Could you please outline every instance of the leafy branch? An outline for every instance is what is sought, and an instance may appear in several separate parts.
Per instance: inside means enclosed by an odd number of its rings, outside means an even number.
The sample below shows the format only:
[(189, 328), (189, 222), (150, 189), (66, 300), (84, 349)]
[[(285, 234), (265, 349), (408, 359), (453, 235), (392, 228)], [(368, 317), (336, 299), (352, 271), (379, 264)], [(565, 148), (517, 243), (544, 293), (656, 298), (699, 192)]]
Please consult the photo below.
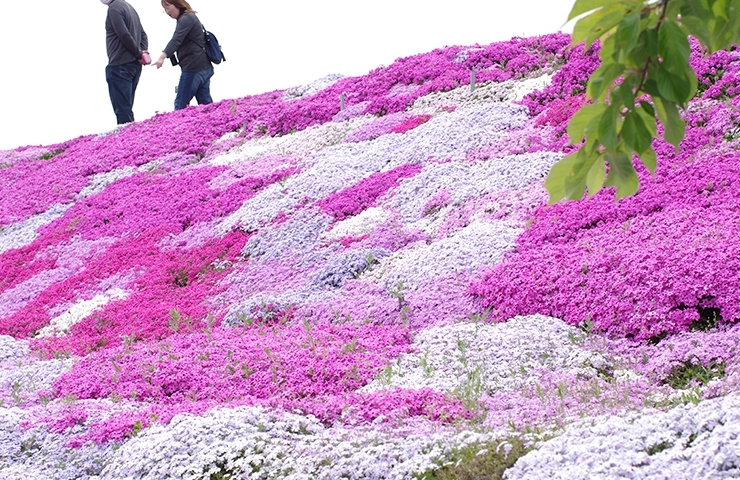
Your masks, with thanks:
[(587, 103), (571, 119), (566, 130), (571, 144), (584, 143), (577, 151), (567, 156), (553, 166), (545, 182), (552, 204), (564, 199), (580, 200), (587, 190), (589, 198), (605, 187), (615, 187), (617, 198), (635, 195), (640, 185), (633, 161), (636, 156), (653, 175), (657, 167), (657, 157), (651, 143), (658, 135), (656, 116), (663, 128), (662, 138), (677, 149), (685, 134), (685, 124), (679, 112), (696, 95), (698, 80), (688, 61), (691, 51), (687, 36), (696, 37), (707, 54), (725, 48), (740, 40), (740, 0), (576, 0), (567, 21), (580, 17), (574, 27), (572, 46), (583, 42), (587, 48), (597, 40), (601, 42), (601, 65), (590, 77), (587, 87)]

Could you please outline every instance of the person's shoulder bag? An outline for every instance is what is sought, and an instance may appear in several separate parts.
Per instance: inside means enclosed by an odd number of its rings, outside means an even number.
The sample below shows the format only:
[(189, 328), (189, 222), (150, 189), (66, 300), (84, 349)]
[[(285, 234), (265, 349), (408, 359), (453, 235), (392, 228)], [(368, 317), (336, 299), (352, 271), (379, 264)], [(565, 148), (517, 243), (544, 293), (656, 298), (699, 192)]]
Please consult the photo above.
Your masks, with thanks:
[(221, 62), (226, 60), (221, 47), (215, 35), (207, 30), (201, 24), (205, 38), (205, 47), (206, 53), (210, 61), (215, 64), (220, 64)]

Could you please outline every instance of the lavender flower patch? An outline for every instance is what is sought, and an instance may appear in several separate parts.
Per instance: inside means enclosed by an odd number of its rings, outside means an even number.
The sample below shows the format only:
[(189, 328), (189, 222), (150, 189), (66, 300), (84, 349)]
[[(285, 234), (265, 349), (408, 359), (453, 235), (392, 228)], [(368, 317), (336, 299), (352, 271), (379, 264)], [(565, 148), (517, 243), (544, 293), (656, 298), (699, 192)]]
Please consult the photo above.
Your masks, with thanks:
[(334, 256), (316, 272), (314, 279), (314, 284), (320, 288), (336, 288), (341, 287), (345, 280), (356, 277), (379, 261), (391, 254), (386, 249), (355, 249), (344, 252)]
[(344, 144), (326, 148), (307, 157), (304, 170), (286, 180), (284, 186), (272, 186), (246, 202), (242, 207), (224, 220), (219, 229), (225, 232), (237, 224), (246, 229), (257, 229), (261, 225), (275, 218), (280, 211), (287, 213), (292, 211), (307, 200), (318, 200), (349, 185), (354, 184), (373, 173), (392, 169), (406, 163), (424, 163), (430, 158), (464, 158), (466, 151), (474, 147), (495, 142), (501, 134), (497, 131), (513, 128), (524, 124), (524, 112), (521, 108), (492, 105), (483, 105), (464, 112), (438, 116), (421, 126), (406, 133), (398, 140), (390, 136), (383, 136), (374, 141), (357, 144)]
[[(333, 122), (340, 122), (364, 115), (367, 107), (371, 105), (372, 101), (364, 101), (359, 103), (348, 106), (344, 110), (340, 110), (332, 119)], [(368, 115), (367, 120), (369, 121), (372, 117)]]
[(359, 128), (352, 132), (345, 138), (344, 142), (359, 142), (373, 140), (381, 136), (389, 133), (396, 126), (411, 118), (414, 114), (407, 112), (399, 112), (392, 114), (377, 118), (363, 125)]

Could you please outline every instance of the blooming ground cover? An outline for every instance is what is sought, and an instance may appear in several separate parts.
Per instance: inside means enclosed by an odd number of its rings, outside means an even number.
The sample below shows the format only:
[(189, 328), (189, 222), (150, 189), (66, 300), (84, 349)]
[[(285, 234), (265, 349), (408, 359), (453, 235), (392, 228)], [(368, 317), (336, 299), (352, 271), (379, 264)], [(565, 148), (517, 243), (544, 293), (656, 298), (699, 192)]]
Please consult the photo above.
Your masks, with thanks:
[(568, 120), (583, 103), (586, 81), (598, 64), (597, 49), (568, 48), (569, 36), (555, 34), (471, 47), (449, 47), (403, 59), (359, 77), (327, 76), (309, 85), (167, 113), (99, 135), (0, 152), (0, 394), (0, 477), (9, 479), (240, 478), (267, 479), (602, 478), (735, 478), (740, 474), (738, 409), (740, 324), (740, 211), (740, 53), (727, 50), (703, 58), (696, 44), (691, 62), (700, 79), (700, 93), (683, 113), (689, 127), (679, 151), (656, 139), (660, 167), (654, 176), (641, 171), (641, 191), (616, 203), (611, 189), (582, 201), (548, 206), (543, 180), (552, 165), (573, 149), (564, 131)]

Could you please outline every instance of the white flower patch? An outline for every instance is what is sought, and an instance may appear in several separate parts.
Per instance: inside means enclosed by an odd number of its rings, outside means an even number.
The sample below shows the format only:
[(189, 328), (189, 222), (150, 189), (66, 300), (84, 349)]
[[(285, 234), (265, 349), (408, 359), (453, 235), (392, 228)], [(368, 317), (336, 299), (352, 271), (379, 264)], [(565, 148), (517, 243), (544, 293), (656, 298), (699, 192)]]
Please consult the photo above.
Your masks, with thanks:
[[(288, 196), (284, 184), (272, 184), (258, 194), (246, 201), (241, 207), (230, 214), (216, 225), (217, 235), (222, 235), (237, 227), (247, 231), (254, 231), (275, 219), (280, 212), (288, 214), (292, 213), (297, 205), (296, 199)], [(290, 177), (285, 182), (292, 181)]]
[(526, 108), (517, 105), (486, 103), (456, 110), (448, 114), (435, 115), (427, 122), (414, 129), (407, 132), (396, 142), (391, 153), (395, 156), (406, 158), (408, 163), (426, 162), (431, 158), (438, 160), (454, 159), (464, 159), (467, 151), (473, 148), (494, 143), (500, 139), (506, 131), (523, 127), (528, 119)]
[[(226, 232), (238, 225), (247, 230), (254, 230), (274, 219), (280, 211), (289, 214), (298, 206), (311, 201), (316, 201), (356, 183), (374, 173), (390, 170), (403, 164), (426, 163), (431, 159), (463, 159), (469, 150), (494, 143), (501, 138), (505, 131), (523, 126), (528, 118), (525, 107), (497, 104), (485, 104), (434, 117), (428, 122), (404, 134), (388, 134), (371, 141), (333, 145), (317, 151), (305, 158), (303, 170), (278, 185), (274, 184), (253, 197), (225, 219), (218, 227), (220, 232)], [(264, 155), (268, 152), (286, 155), (292, 153), (275, 151), (271, 143), (292, 135), (264, 141), (258, 156)], [(244, 159), (250, 156), (244, 148), (253, 144), (249, 143), (228, 152), (234, 159)], [(225, 156), (218, 156), (213, 162), (227, 162)], [(343, 123), (330, 122), (331, 125), (351, 124), (352, 120)], [(295, 133), (296, 139), (302, 132)]]
[(141, 167), (137, 168), (130, 166), (126, 166), (107, 172), (94, 175), (86, 186), (74, 197), (76, 201), (92, 196), (103, 191), (109, 185), (117, 181), (131, 176), (138, 172), (143, 171)]
[(287, 135), (276, 137), (267, 136), (249, 140), (211, 159), (209, 164), (214, 166), (229, 165), (236, 165), (248, 161), (255, 161), (266, 155), (278, 155), (302, 157), (310, 153), (341, 142), (349, 133), (376, 117), (368, 116), (354, 118), (341, 122), (329, 122), (319, 125), (311, 126), (303, 130)]
[(364, 274), (361, 278), (374, 278), (387, 289), (394, 290), (400, 284), (406, 289), (416, 290), (440, 277), (458, 273), (471, 273), (481, 268), (495, 264), (502, 255), (515, 247), (517, 238), (524, 230), (520, 224), (501, 220), (493, 223), (477, 221), (458, 231), (453, 235), (430, 244), (418, 242), (411, 248), (401, 250), (381, 261), (379, 266)]
[(560, 436), (542, 444), (535, 450), (522, 457), (504, 476), (511, 480), (525, 478), (534, 480), (567, 479), (669, 479), (673, 480), (708, 479), (735, 479), (740, 477), (740, 394), (734, 392), (725, 397), (701, 401), (698, 405), (679, 406), (667, 412), (646, 411), (619, 416), (599, 417), (573, 425)]
[(21, 433), (19, 427), (20, 422), (23, 420), (24, 412), (18, 408), (8, 408), (0, 407), (0, 473), (2, 473), (3, 469), (8, 467), (14, 463), (12, 459), (20, 454), (22, 446), (20, 441)]
[(469, 85), (465, 85), (446, 92), (435, 92), (419, 98), (414, 103), (411, 110), (424, 113), (444, 107), (451, 107), (464, 108), (470, 106), (493, 102), (514, 102), (522, 99), (528, 94), (536, 90), (542, 90), (551, 83), (552, 75), (548, 74), (533, 78), (518, 81), (510, 80), (502, 82), (486, 82), (478, 84), (471, 93)]
[(414, 475), (430, 470), (454, 449), (481, 442), (491, 441), (496, 437), (467, 431), (459, 432), (420, 421), (394, 426), (387, 425), (325, 428), (314, 417), (288, 413), (271, 412), (257, 407), (240, 407), (233, 409), (218, 409), (201, 416), (177, 415), (168, 426), (155, 426), (147, 429), (125, 443), (116, 451), (100, 476), (107, 479), (190, 479), (214, 478), (219, 475), (226, 478), (275, 479), (297, 480), (302, 479), (343, 479), (358, 480), (412, 479)]
[(359, 214), (341, 221), (333, 225), (332, 229), (320, 235), (321, 240), (328, 243), (346, 237), (357, 237), (370, 234), (376, 227), (386, 222), (390, 216), (390, 212), (378, 207), (370, 207)]
[(333, 291), (317, 291), (313, 285), (308, 285), (277, 293), (263, 292), (242, 295), (238, 303), (232, 301), (229, 305), (223, 321), (224, 325), (235, 326), (240, 325), (245, 320), (253, 319), (255, 312), (260, 312), (265, 305), (274, 305), (279, 311), (298, 308), (304, 305), (311, 305), (332, 300), (338, 294)]
[(293, 88), (286, 90), (283, 95), (283, 100), (288, 101), (298, 99), (307, 96), (314, 95), (331, 86), (346, 76), (339, 74), (330, 74), (314, 81), (307, 85)]
[(16, 360), (22, 358), (30, 352), (27, 340), (19, 340), (7, 335), (0, 335), (0, 362), (11, 360)]
[(84, 266), (86, 259), (90, 258), (115, 240), (106, 236), (97, 240), (85, 240), (75, 237), (71, 243), (50, 247), (37, 254), (37, 258), (54, 258), (57, 268), (42, 271), (12, 288), (0, 293), (0, 316), (9, 316), (21, 309), (46, 289), (55, 283), (59, 282), (80, 271)]
[(17, 149), (11, 150), (0, 150), (0, 168), (7, 168), (23, 162), (38, 161), (42, 156), (54, 153), (49, 148), (40, 146), (41, 147), (32, 147), (19, 151)]
[(48, 337), (64, 335), (74, 325), (111, 301), (124, 299), (128, 297), (129, 292), (118, 288), (114, 288), (96, 296), (89, 300), (84, 300), (80, 301), (74, 305), (65, 312), (51, 319), (49, 324), (38, 331), (37, 337)]
[(443, 190), (448, 190), (453, 204), (460, 205), (468, 199), (503, 190), (525, 189), (532, 183), (545, 177), (552, 165), (562, 158), (562, 154), (550, 152), (537, 152), (528, 154), (510, 156), (470, 165), (462, 162), (451, 162), (426, 166), (418, 175), (404, 180), (392, 193), (392, 197), (384, 202), (398, 211), (405, 222), (415, 222), (424, 216), (424, 206), (434, 195)]
[[(112, 413), (112, 409), (123, 410), (122, 404), (114, 404), (106, 400), (83, 400), (70, 405), (59, 402), (53, 402), (44, 407), (36, 406), (25, 410), (0, 408), (0, 478), (7, 479), (46, 480), (50, 479), (81, 480), (90, 480), (97, 479), (116, 447), (115, 443), (100, 445), (89, 442), (80, 447), (70, 448), (68, 442), (73, 437), (87, 432), (91, 424), (98, 422), (106, 418)], [(69, 407), (84, 413), (88, 420), (77, 424), (68, 424), (63, 432), (59, 432), (59, 427), (50, 430), (47, 421), (52, 420), (55, 412), (58, 414)], [(23, 472), (28, 474), (24, 477), (18, 476)]]
[(24, 247), (31, 244), (38, 236), (37, 232), (39, 228), (50, 223), (59, 218), (72, 206), (70, 205), (54, 204), (47, 211), (33, 216), (21, 222), (2, 227), (0, 227), (0, 254), (10, 250)]
[(354, 184), (374, 173), (389, 170), (408, 162), (405, 157), (393, 154), (392, 150), (397, 144), (386, 135), (373, 142), (347, 143), (328, 147), (311, 155), (304, 160), (305, 168), (299, 173), (287, 178), (284, 182), (270, 186), (244, 203), (240, 208), (224, 219), (218, 227), (220, 232), (227, 232), (236, 225), (246, 230), (255, 230), (276, 218), (279, 212), (290, 214), (299, 206), (307, 202), (314, 202)]
[(182, 232), (165, 236), (160, 242), (161, 248), (166, 251), (180, 250), (182, 251), (203, 246), (210, 240), (218, 237), (229, 230), (221, 230), (221, 221), (220, 217), (212, 220), (199, 222), (191, 226)]
[(479, 379), (483, 387), (489, 394), (520, 389), (532, 381), (531, 373), (545, 370), (557, 372), (566, 372), (591, 378), (597, 375), (597, 369), (607, 365), (605, 358), (599, 353), (579, 348), (573, 341), (574, 336), (580, 336), (582, 332), (558, 319), (541, 315), (515, 317), (503, 323), (494, 324), (482, 323), (461, 323), (424, 329), (417, 334), (413, 343), (414, 354), (403, 354), (395, 364), (390, 366), (392, 371), (376, 379), (360, 390), (368, 392), (397, 387), (412, 389), (431, 388), (440, 392), (452, 392), (467, 382), (472, 372)]
[(12, 404), (18, 404), (15, 406), (24, 406), (27, 402), (34, 403), (38, 401), (37, 397), (39, 392), (49, 389), (53, 383), (63, 374), (72, 368), (74, 359), (53, 360), (40, 361), (30, 360), (26, 362), (19, 360), (10, 370), (0, 370), (0, 397), (5, 405)]
[(306, 209), (298, 212), (294, 217), (283, 223), (261, 229), (257, 234), (250, 238), (242, 250), (243, 256), (248, 256), (251, 260), (264, 262), (284, 258), (288, 256), (304, 257), (307, 259), (313, 255), (313, 247), (317, 242), (321, 233), (331, 224), (332, 219), (327, 215), (314, 209), (310, 210)]

